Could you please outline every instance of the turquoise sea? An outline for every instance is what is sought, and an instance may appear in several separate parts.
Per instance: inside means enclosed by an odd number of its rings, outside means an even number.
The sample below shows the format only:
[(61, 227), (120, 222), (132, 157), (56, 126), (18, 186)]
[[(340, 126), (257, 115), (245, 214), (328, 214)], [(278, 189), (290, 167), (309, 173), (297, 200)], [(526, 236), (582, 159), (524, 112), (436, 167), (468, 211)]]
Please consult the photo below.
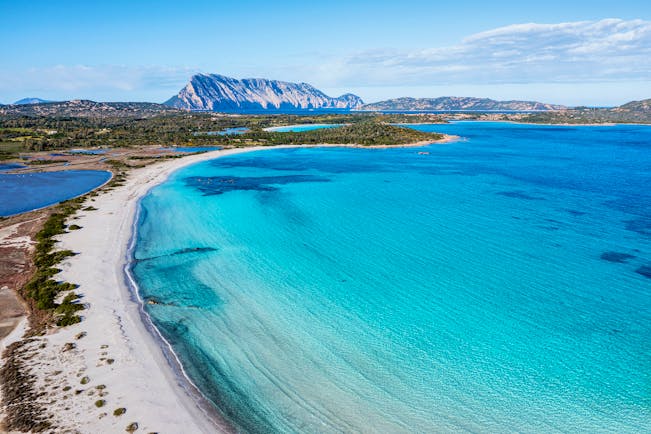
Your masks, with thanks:
[(651, 126), (565, 127), (462, 122), (448, 125), (422, 125), (415, 128), (461, 135), (464, 141), (420, 148), (382, 149), (313, 148), (264, 150), (225, 157), (187, 167), (150, 192), (141, 202), (132, 270), (143, 299), (155, 301), (145, 308), (179, 357), (189, 377), (230, 423), (243, 432), (651, 432)]

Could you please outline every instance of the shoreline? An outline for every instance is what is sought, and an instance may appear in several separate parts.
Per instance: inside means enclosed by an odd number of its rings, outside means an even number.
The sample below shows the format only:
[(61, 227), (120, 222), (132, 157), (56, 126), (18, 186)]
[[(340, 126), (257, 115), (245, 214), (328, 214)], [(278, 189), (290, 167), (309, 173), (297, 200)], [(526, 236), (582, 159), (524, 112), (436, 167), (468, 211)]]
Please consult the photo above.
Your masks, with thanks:
[[(63, 270), (55, 278), (80, 285), (75, 291), (87, 309), (80, 312), (83, 318), (81, 322), (32, 339), (26, 346), (31, 360), (29, 374), (35, 377), (37, 389), (56, 403), (46, 407), (47, 417), (57, 429), (82, 431), (91, 425), (96, 432), (122, 431), (129, 423), (136, 422), (143, 432), (232, 432), (232, 428), (215, 407), (188, 378), (170, 343), (165, 340), (148, 315), (130, 272), (132, 249), (136, 242), (139, 202), (152, 188), (166, 181), (173, 172), (193, 164), (225, 156), (268, 149), (334, 147), (374, 148), (417, 147), (455, 141), (457, 137), (447, 136), (442, 140), (390, 146), (326, 145), (297, 145), (263, 146), (217, 150), (160, 162), (130, 171), (124, 184), (90, 199), (85, 204), (95, 206), (95, 211), (78, 211), (69, 221), (81, 226), (82, 230), (70, 231), (56, 237), (58, 250), (70, 249), (78, 254), (64, 260), (59, 266)], [(119, 416), (111, 414), (119, 408), (126, 408), (126, 414)], [(18, 339), (21, 330), (17, 327), (11, 335)]]
[(264, 148), (280, 148), (284, 147), (303, 148), (344, 148), (367, 149), (381, 149), (404, 148), (412, 148), (423, 147), (431, 145), (437, 145), (451, 143), (465, 140), (461, 136), (445, 134), (441, 134), (442, 139), (434, 141), (428, 140), (403, 144), (389, 145), (369, 145), (347, 144), (325, 144), (303, 145), (286, 145), (263, 147)]
[[(153, 164), (130, 172), (124, 186), (97, 197), (93, 205), (99, 210), (90, 212), (76, 221), (82, 229), (59, 236), (59, 248), (82, 253), (63, 262), (61, 278), (80, 285), (76, 292), (82, 295), (82, 301), (90, 304), (90, 308), (80, 312), (85, 317), (81, 323), (58, 331), (53, 337), (66, 333), (74, 334), (83, 329), (87, 334), (77, 345), (88, 342), (97, 329), (91, 322), (98, 322), (106, 335), (106, 319), (101, 322), (100, 314), (106, 315), (108, 310), (112, 319), (114, 343), (107, 348), (122, 347), (117, 350), (130, 365), (122, 371), (130, 371), (128, 376), (137, 380), (130, 386), (138, 386), (138, 393), (123, 394), (120, 406), (126, 408), (130, 418), (123, 421), (109, 415), (101, 419), (89, 419), (81, 424), (102, 431), (123, 430), (122, 423), (134, 420), (145, 430), (168, 432), (232, 432), (230, 426), (219, 415), (210, 403), (200, 401), (204, 397), (183, 371), (178, 359), (144, 310), (144, 305), (135, 287), (130, 287), (128, 280), (131, 276), (126, 272), (131, 263), (131, 248), (135, 240), (139, 202), (151, 189), (167, 180), (172, 173), (189, 165), (229, 155), (263, 149), (254, 147), (208, 152)], [(110, 395), (113, 389), (125, 389), (125, 374), (113, 376), (102, 381)], [(92, 250), (83, 234), (85, 228), (100, 232), (99, 240)], [(85, 292), (87, 286), (95, 286), (101, 294)], [(88, 276), (85, 270), (95, 268), (98, 277)], [(84, 373), (93, 380), (93, 373), (89, 367)], [(113, 283), (113, 295), (109, 286), (108, 282)], [(105, 242), (112, 237), (114, 245)], [(121, 362), (116, 356), (114, 366)], [(74, 240), (70, 238), (85, 238), (85, 240)], [(96, 348), (106, 345), (96, 343)], [(105, 236), (101, 236), (102, 225)], [(74, 262), (85, 262), (84, 266)], [(91, 312), (95, 306), (98, 312)], [(89, 413), (97, 413), (90, 408)], [(156, 402), (150, 399), (156, 397)]]
[[(86, 308), (78, 313), (84, 318), (80, 323), (62, 328), (51, 329), (45, 335), (21, 340), (18, 327), (10, 333), (11, 340), (4, 340), (2, 344), (21, 343), (30, 365), (25, 374), (34, 380), (35, 392), (43, 393), (51, 403), (42, 405), (45, 419), (60, 431), (89, 432), (87, 427), (93, 427), (93, 432), (121, 432), (133, 421), (145, 432), (229, 432), (228, 427), (214, 416), (210, 417), (189, 394), (184, 381), (174, 369), (154, 335), (140, 316), (140, 307), (126, 283), (124, 274), (138, 202), (153, 187), (166, 180), (170, 173), (187, 165), (235, 153), (253, 151), (256, 147), (231, 150), (221, 150), (164, 161), (131, 171), (124, 185), (88, 199), (86, 204), (95, 207), (94, 211), (79, 211), (67, 221), (80, 225), (82, 229), (56, 236), (58, 250), (69, 249), (77, 253), (57, 265), (62, 271), (54, 278), (80, 285), (75, 291)], [(127, 409), (123, 415), (114, 416), (112, 412), (121, 408)]]
[[(134, 256), (138, 233), (138, 224), (140, 217), (140, 203), (150, 190), (161, 184), (152, 185), (148, 191), (137, 199), (135, 204), (136, 210), (134, 215), (127, 249), (124, 256), (123, 277), (131, 300), (138, 305), (138, 314), (143, 326), (161, 351), (171, 371), (188, 397), (207, 420), (223, 432), (235, 432), (233, 428), (225, 421), (213, 404), (200, 390), (186, 372), (179, 358), (170, 342), (164, 337), (153, 321), (150, 315), (145, 309), (145, 300), (141, 297), (138, 285), (132, 271)], [(181, 166), (171, 171), (162, 183), (175, 171), (187, 166)]]

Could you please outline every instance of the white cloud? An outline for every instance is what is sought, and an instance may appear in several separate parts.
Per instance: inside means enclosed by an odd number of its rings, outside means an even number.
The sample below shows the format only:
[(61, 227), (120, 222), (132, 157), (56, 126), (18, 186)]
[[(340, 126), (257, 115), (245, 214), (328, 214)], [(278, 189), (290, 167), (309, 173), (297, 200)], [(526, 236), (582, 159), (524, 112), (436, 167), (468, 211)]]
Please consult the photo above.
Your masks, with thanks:
[(502, 83), (612, 81), (651, 80), (651, 21), (637, 20), (605, 19), (598, 21), (586, 21), (555, 24), (516, 24), (498, 28), (469, 36), (456, 45), (414, 51), (377, 50), (358, 53), (323, 69), (336, 72), (329, 82), (339, 85), (380, 85), (450, 83), (467, 83), (498, 84)]
[[(510, 25), (471, 35), (452, 46), (435, 47), (435, 40), (430, 44), (432, 48), (420, 50), (399, 50), (379, 49), (355, 53), (343, 58), (328, 57), (327, 53), (313, 54), (288, 59), (282, 64), (224, 65), (230, 69), (209, 69), (200, 71), (308, 82), (318, 87), (366, 93), (373, 99), (392, 87), (399, 95), (438, 96), (440, 91), (449, 95), (453, 89), (468, 89), (464, 95), (486, 88), (485, 95), (492, 89), (504, 89), (510, 85), (523, 94), (529, 84), (541, 89), (547, 84), (558, 84), (559, 96), (589, 88), (576, 98), (587, 101), (596, 88), (597, 93), (608, 84), (610, 99), (616, 100), (616, 89), (628, 89), (628, 96), (635, 87), (641, 92), (639, 98), (648, 97), (648, 85), (651, 81), (651, 21), (637, 20), (605, 19), (604, 20), (546, 24), (531, 23)], [(27, 96), (34, 96), (51, 99), (88, 98), (100, 100), (140, 100), (163, 101), (175, 94), (198, 69), (191, 67), (88, 65), (59, 65), (25, 70), (18, 74), (15, 70), (0, 70), (0, 95), (6, 103)], [(208, 58), (196, 62), (209, 62)]]

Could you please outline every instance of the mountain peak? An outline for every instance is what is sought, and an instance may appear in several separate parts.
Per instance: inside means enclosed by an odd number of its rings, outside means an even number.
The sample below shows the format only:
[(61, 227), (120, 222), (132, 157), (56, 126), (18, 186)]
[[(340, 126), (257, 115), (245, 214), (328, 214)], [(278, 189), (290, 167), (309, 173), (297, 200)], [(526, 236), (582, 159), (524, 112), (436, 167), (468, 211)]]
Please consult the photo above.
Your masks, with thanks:
[(331, 97), (307, 83), (296, 83), (260, 78), (252, 78), (238, 79), (217, 74), (209, 74), (202, 73), (193, 75), (188, 83), (180, 92), (164, 104), (182, 109), (216, 111), (252, 111), (267, 110), (272, 111), (287, 110), (334, 109), (351, 109), (360, 107), (363, 103), (359, 97), (349, 94), (336, 98)]

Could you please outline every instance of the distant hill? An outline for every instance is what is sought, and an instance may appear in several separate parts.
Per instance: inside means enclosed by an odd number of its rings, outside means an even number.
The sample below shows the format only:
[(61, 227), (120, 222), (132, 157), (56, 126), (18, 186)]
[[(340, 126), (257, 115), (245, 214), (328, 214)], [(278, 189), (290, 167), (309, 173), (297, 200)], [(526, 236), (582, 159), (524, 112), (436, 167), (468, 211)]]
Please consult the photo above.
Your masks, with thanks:
[(227, 112), (268, 110), (270, 111), (287, 110), (331, 109), (349, 109), (358, 108), (364, 103), (357, 95), (346, 94), (336, 98), (330, 97), (307, 83), (295, 83), (264, 79), (237, 79), (215, 74), (199, 74), (192, 76), (188, 84), (175, 96), (164, 104), (177, 108), (191, 110), (223, 111)]
[(7, 116), (38, 116), (61, 117), (149, 117), (163, 113), (170, 112), (177, 112), (174, 108), (160, 104), (141, 102), (96, 102), (88, 100), (73, 100), (61, 102), (51, 102), (34, 104), (6, 105), (0, 107), (0, 115)]
[(617, 107), (607, 108), (576, 107), (571, 109), (552, 111), (546, 111), (534, 113), (501, 115), (500, 120), (508, 120), (527, 123), (572, 124), (597, 124), (620, 123), (634, 123), (651, 124), (651, 99), (639, 101), (633, 101)]
[(29, 98), (24, 98), (17, 101), (12, 104), (17, 105), (25, 105), (34, 104), (49, 103), (54, 101), (50, 101), (38, 98), (28, 97)]
[(363, 105), (360, 110), (375, 111), (535, 111), (562, 110), (568, 108), (564, 106), (549, 104), (532, 101), (498, 101), (486, 98), (462, 97), (415, 98), (404, 97)]
[(651, 99), (647, 99), (645, 100), (637, 101), (633, 101), (620, 106), (613, 109), (614, 111), (636, 113), (640, 114), (643, 113), (651, 114)]

